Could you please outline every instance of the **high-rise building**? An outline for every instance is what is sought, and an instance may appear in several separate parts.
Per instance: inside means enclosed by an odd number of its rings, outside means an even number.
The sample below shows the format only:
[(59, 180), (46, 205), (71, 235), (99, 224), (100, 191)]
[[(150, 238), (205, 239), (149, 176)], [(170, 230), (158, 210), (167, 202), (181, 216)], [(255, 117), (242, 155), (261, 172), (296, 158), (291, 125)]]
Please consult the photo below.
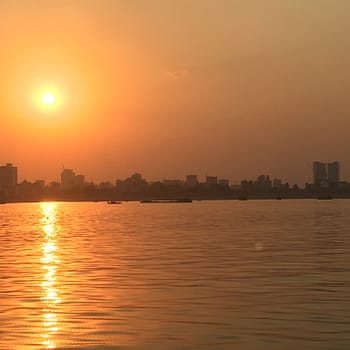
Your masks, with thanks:
[(338, 184), (340, 180), (340, 163), (337, 161), (333, 161), (335, 162), (329, 163), (327, 164), (328, 178), (328, 183), (333, 186)]
[(82, 175), (76, 175), (72, 169), (64, 169), (61, 173), (61, 188), (65, 190), (66, 189), (70, 189), (83, 186), (85, 182), (85, 177)]
[(323, 187), (327, 186), (327, 171), (326, 164), (321, 162), (315, 161), (313, 163), (313, 184), (317, 186)]
[(280, 179), (274, 178), (273, 180), (272, 187), (275, 189), (281, 189), (282, 187), (282, 181)]
[(272, 187), (272, 183), (271, 179), (269, 175), (260, 175), (259, 177), (258, 175), (256, 182), (256, 186), (259, 190), (266, 191), (270, 191)]
[(138, 184), (143, 182), (142, 175), (138, 173), (134, 173), (134, 174), (130, 176), (130, 181), (135, 184)]
[(17, 167), (15, 167), (10, 163), (5, 164), (7, 165), (1, 166), (0, 167), (0, 192), (6, 193), (10, 192), (14, 190), (17, 184)]
[(85, 176), (83, 175), (76, 175), (75, 180), (77, 188), (78, 187), (83, 187), (85, 183)]
[(198, 184), (198, 179), (197, 175), (187, 175), (186, 178), (186, 186), (191, 187), (196, 187)]

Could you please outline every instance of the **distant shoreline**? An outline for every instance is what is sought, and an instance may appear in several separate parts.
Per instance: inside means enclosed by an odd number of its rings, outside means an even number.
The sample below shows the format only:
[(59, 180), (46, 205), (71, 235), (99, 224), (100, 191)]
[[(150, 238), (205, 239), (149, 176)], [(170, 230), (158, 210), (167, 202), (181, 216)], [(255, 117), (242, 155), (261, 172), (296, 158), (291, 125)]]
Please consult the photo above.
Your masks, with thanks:
[[(340, 199), (350, 199), (350, 196), (336, 196), (328, 198), (321, 198), (316, 196), (292, 197), (277, 197), (257, 196), (254, 196), (243, 199), (238, 198), (192, 198), (193, 202), (208, 201), (237, 201), (241, 202), (252, 201), (262, 201), (271, 200), (275, 201), (288, 200), (315, 200), (326, 201)], [(14, 200), (10, 200), (0, 203), (0, 209), (1, 205), (10, 204), (36, 203), (45, 202), (51, 202), (82, 203), (84, 202), (99, 203), (103, 202), (108, 203), (110, 200), (110, 198), (106, 199), (75, 199), (53, 198), (44, 198), (40, 199), (32, 199)], [(145, 199), (117, 199), (118, 201), (125, 202), (139, 202)], [(159, 200), (170, 201), (175, 199), (173, 198), (154, 198), (154, 200)], [(177, 205), (179, 203), (173, 202)]]

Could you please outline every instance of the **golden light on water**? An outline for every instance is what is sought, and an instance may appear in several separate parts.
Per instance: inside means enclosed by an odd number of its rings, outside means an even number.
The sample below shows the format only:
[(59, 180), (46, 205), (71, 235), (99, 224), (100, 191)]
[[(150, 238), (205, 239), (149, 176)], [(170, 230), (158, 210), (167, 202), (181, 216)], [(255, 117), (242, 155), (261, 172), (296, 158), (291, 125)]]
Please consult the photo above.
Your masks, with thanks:
[(57, 236), (56, 213), (56, 203), (41, 203), (42, 215), (41, 223), (43, 235), (44, 235), (41, 249), (42, 251), (42, 256), (41, 260), (43, 273), (41, 286), (42, 290), (43, 313), (42, 316), (42, 330), (41, 334), (42, 340), (42, 345), (47, 349), (52, 349), (56, 348), (55, 336), (59, 330), (58, 321), (57, 307), (61, 300), (59, 296), (59, 291), (57, 285), (57, 271), (60, 261), (58, 257), (58, 248), (56, 240)]

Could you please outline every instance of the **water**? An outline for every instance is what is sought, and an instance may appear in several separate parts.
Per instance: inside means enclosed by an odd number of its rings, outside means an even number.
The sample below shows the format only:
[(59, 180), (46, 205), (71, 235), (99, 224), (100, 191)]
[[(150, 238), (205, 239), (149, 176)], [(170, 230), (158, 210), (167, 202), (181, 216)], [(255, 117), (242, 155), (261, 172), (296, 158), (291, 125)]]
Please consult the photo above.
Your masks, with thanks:
[(247, 349), (350, 349), (350, 200), (323, 201), (309, 200), (267, 201), (205, 201), (188, 204), (142, 204), (129, 202), (121, 205), (108, 205), (104, 203), (52, 203), (8, 204), (0, 206), (0, 349), (32, 350), (37, 349)]

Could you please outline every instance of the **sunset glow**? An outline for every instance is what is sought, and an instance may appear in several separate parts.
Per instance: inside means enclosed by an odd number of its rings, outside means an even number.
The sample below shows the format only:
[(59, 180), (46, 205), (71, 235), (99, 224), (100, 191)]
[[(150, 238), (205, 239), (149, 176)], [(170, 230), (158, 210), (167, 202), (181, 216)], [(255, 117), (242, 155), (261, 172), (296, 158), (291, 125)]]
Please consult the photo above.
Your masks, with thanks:
[[(183, 177), (186, 173), (219, 174), (235, 182), (267, 171), (301, 185), (306, 181), (311, 159), (347, 159), (346, 116), (349, 115), (347, 65), (349, 58), (346, 39), (350, 32), (348, 17), (350, 2), (310, 1), (261, 1), (208, 1), (154, 1), (151, 6), (148, 1), (94, 1), (43, 2), (2, 0), (0, 7), (1, 39), (2, 48), (0, 71), (3, 80), (0, 89), (0, 112), (3, 117), (1, 127), (5, 135), (5, 146), (0, 148), (0, 158), (22, 165), (20, 180), (36, 180), (39, 175), (47, 181), (56, 181), (62, 163), (82, 169), (97, 181), (115, 181), (115, 177), (126, 177), (136, 170), (150, 179)], [(308, 135), (302, 139), (295, 150), (295, 141), (299, 135)], [(344, 175), (350, 174), (350, 166), (343, 164)], [(333, 128), (323, 128), (332, 118)], [(43, 152), (49, 142), (51, 152)], [(41, 163), (46, 167), (38, 174)], [(102, 158), (107, 165), (98, 163)]]
[(349, 269), (350, 241), (350, 141), (348, 133), (350, 125), (350, 45), (350, 0), (55, 0), (0, 0), (0, 135), (0, 349), (32, 350), (41, 349), (155, 349), (255, 349), (350, 349)]
[[(30, 92), (28, 96), (28, 102), (29, 108), (33, 108), (36, 113), (40, 112), (48, 112), (57, 114), (62, 115), (62, 108), (64, 105), (64, 100), (66, 100), (66, 95), (63, 99), (63, 93), (64, 89), (59, 85), (54, 82), (52, 83), (44, 83), (36, 86), (32, 83), (28, 83), (27, 88)], [(32, 131), (35, 132), (35, 130)]]
[(42, 102), (47, 105), (51, 105), (55, 103), (55, 95), (53, 93), (49, 92), (45, 93), (42, 97)]

